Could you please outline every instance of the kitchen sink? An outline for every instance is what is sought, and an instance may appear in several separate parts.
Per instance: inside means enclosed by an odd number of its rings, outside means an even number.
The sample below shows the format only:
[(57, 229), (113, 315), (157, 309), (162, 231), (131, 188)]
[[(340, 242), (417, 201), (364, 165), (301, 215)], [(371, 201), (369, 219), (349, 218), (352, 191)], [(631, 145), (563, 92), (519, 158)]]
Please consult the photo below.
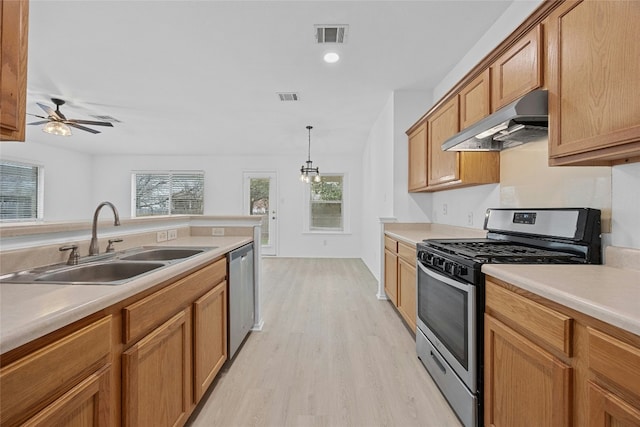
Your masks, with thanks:
[(56, 264), (7, 274), (0, 276), (0, 283), (45, 284), (45, 283), (75, 285), (121, 285), (150, 272), (182, 262), (189, 258), (217, 248), (217, 246), (209, 247), (168, 247), (151, 246), (132, 248), (117, 252), (84, 257), (80, 259), (77, 265)]
[(48, 273), (44, 273), (36, 277), (33, 281), (40, 282), (71, 282), (94, 283), (116, 282), (130, 279), (158, 268), (164, 267), (166, 264), (158, 262), (139, 262), (133, 263), (117, 261), (103, 262), (75, 266)]
[(123, 260), (156, 261), (167, 261), (187, 258), (204, 252), (209, 249), (214, 249), (217, 247), (212, 247), (210, 248), (154, 248), (144, 249), (143, 251), (129, 255), (121, 256), (120, 259)]

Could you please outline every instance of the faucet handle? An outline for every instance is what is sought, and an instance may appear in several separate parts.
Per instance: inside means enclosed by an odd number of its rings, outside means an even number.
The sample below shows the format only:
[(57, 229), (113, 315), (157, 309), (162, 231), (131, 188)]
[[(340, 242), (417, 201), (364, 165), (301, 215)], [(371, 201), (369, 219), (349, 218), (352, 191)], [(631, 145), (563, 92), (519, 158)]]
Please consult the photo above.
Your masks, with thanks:
[(79, 259), (80, 257), (78, 251), (78, 245), (76, 244), (72, 244), (70, 245), (66, 245), (59, 248), (59, 251), (64, 251), (71, 250), (69, 257), (67, 261), (67, 265), (76, 265), (79, 263)]
[(116, 243), (123, 242), (123, 239), (119, 238), (115, 239), (109, 239), (108, 241), (108, 245), (106, 249), (106, 252), (114, 252), (114, 248), (113, 243)]

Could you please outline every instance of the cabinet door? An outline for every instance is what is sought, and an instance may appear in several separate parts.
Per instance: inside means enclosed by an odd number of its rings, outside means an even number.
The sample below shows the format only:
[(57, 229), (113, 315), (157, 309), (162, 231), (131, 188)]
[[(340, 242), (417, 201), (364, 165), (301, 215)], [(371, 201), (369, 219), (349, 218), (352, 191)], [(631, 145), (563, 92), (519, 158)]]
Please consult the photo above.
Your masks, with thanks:
[(408, 143), (408, 191), (418, 191), (427, 186), (427, 122), (425, 121), (409, 134)]
[(197, 403), (211, 384), (227, 358), (227, 282), (225, 280), (194, 303), (194, 372), (194, 398)]
[(27, 70), (28, 6), (28, 0), (12, 1), (0, 1), (0, 65), (0, 140), (25, 141), (26, 88)]
[(180, 312), (124, 352), (122, 357), (123, 385), (123, 423), (125, 427), (148, 426), (160, 427), (182, 425), (186, 422), (191, 402), (191, 353), (190, 308)]
[(635, 427), (640, 426), (640, 409), (632, 406), (612, 393), (600, 387), (589, 381), (589, 394), (588, 398), (589, 404), (589, 427)]
[(109, 365), (90, 376), (28, 421), (22, 427), (46, 427), (50, 426), (67, 427), (106, 427), (111, 426), (109, 402), (110, 394), (109, 387), (110, 383), (109, 379), (111, 374)]
[(397, 289), (398, 285), (397, 280), (397, 262), (398, 258), (396, 254), (386, 249), (385, 250), (385, 292), (387, 296), (392, 303), (397, 306)]
[(564, 3), (550, 15), (548, 27), (549, 62), (549, 112), (550, 116), (549, 141), (550, 157), (555, 158), (568, 155), (586, 154), (567, 161), (560, 160), (564, 165), (588, 160), (611, 159), (640, 155), (640, 64), (640, 41), (634, 29), (640, 21), (640, 1), (579, 1)]
[(537, 26), (497, 59), (490, 67), (492, 94), (491, 99), (492, 111), (495, 111), (529, 92), (542, 86), (541, 37), (541, 27)]
[(458, 95), (459, 99), (460, 117), (460, 129), (464, 129), (469, 126), (490, 115), (490, 70), (487, 69), (463, 88)]
[(485, 425), (498, 427), (519, 426), (568, 426), (572, 410), (571, 395), (572, 369), (540, 347), (536, 345), (489, 315), (485, 315)]
[(459, 179), (459, 160), (457, 152), (448, 152), (442, 151), (441, 146), (445, 140), (457, 133), (459, 129), (458, 97), (456, 97), (440, 107), (428, 118), (428, 185), (431, 186), (450, 182)]
[(416, 267), (402, 259), (398, 257), (398, 309), (414, 333), (416, 329)]

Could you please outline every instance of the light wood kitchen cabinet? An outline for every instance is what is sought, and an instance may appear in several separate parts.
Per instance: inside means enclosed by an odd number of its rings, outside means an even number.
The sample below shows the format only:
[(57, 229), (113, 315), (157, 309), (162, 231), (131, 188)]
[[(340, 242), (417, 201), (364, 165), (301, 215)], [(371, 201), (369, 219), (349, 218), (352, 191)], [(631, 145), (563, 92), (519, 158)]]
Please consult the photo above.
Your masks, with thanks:
[[(0, 372), (0, 425), (11, 426), (20, 424), (35, 416), (32, 421), (36, 426), (49, 419), (70, 420), (74, 418), (74, 409), (86, 414), (88, 410), (100, 414), (99, 425), (109, 419), (108, 400), (108, 392), (105, 381), (108, 381), (108, 374), (95, 374), (102, 368), (108, 365), (111, 349), (111, 316), (107, 316), (61, 338), (46, 346), (3, 367)], [(70, 421), (48, 425), (75, 425)], [(97, 405), (92, 408), (87, 405)]]
[(454, 152), (442, 151), (441, 146), (447, 139), (456, 134), (459, 130), (459, 118), (458, 99), (454, 98), (440, 107), (431, 115), (427, 119), (428, 136), (427, 153), (428, 157), (427, 176), (427, 182), (429, 186), (435, 186), (457, 180), (459, 177), (459, 164), (458, 153)]
[(494, 61), (490, 68), (492, 93), (491, 98), (491, 111), (495, 111), (533, 90), (542, 87), (542, 43), (541, 26), (539, 25), (519, 40), (509, 49)]
[(486, 69), (477, 77), (463, 88), (458, 95), (459, 102), (460, 128), (462, 130), (484, 118), (490, 114), (491, 110), (490, 74), (490, 70)]
[(28, 24), (28, 11), (29, 5), (28, 0), (0, 0), (0, 101), (0, 141), (25, 141), (26, 110), (27, 68)]
[(191, 310), (189, 308), (180, 312), (123, 353), (122, 360), (123, 380), (123, 423), (124, 427), (147, 426), (161, 427), (166, 426), (179, 426), (185, 423), (190, 412), (191, 404)]
[(397, 306), (398, 278), (398, 258), (396, 253), (389, 250), (385, 248), (385, 284), (384, 286), (385, 292), (388, 298), (393, 304)]
[(415, 333), (416, 327), (416, 315), (417, 309), (416, 298), (416, 247), (406, 243), (398, 241), (388, 236), (384, 236), (385, 244), (385, 292), (404, 320), (411, 330)]
[(640, 160), (640, 76), (640, 39), (635, 28), (640, 20), (640, 1), (566, 1), (552, 12), (546, 25), (548, 42), (548, 76), (550, 126), (549, 131), (549, 155), (551, 165), (565, 165), (614, 164)]
[[(409, 192), (430, 192), (477, 185), (500, 182), (500, 154), (496, 152), (466, 152), (444, 151), (441, 148), (442, 143), (458, 132), (461, 118), (459, 103), (462, 97), (455, 97), (435, 110), (422, 121), (415, 125), (407, 131), (409, 138)], [(474, 83), (475, 91), (471, 87), (465, 96), (467, 101), (479, 95), (485, 83)], [(474, 106), (467, 104), (465, 108), (465, 114), (477, 116), (484, 113), (476, 111)], [(422, 152), (425, 146), (426, 153)]]
[(194, 401), (198, 402), (212, 383), (227, 359), (227, 282), (223, 281), (206, 294), (194, 302), (193, 308), (194, 316), (193, 336), (194, 360)]
[(402, 258), (398, 258), (398, 310), (401, 314), (411, 329), (415, 334), (416, 328), (416, 315), (417, 307), (416, 270), (415, 261), (412, 263)]
[(640, 426), (640, 337), (494, 278), (486, 277), (485, 343), (484, 377), (485, 387), (485, 426), (516, 425), (587, 426), (591, 427)]
[(67, 393), (22, 425), (24, 427), (48, 427), (52, 426), (65, 427), (108, 427), (113, 425), (110, 415), (110, 389), (110, 364), (99, 371), (91, 375)]
[(409, 161), (408, 166), (408, 188), (410, 192), (420, 191), (427, 187), (427, 122), (424, 120), (408, 134), (408, 157)]
[(568, 426), (571, 412), (571, 394), (572, 368), (540, 347), (489, 315), (485, 315), (485, 408), (485, 425), (498, 427), (519, 426)]

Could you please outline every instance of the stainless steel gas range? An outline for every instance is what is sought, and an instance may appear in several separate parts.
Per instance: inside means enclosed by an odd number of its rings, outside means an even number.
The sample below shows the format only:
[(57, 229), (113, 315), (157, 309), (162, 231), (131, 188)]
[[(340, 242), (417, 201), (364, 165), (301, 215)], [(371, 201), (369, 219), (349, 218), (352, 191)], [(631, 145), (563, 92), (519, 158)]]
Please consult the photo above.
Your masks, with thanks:
[(586, 208), (564, 208), (560, 209), (487, 209), (484, 227), (488, 232), (486, 239), (427, 239), (417, 245), (417, 322), (416, 343), (418, 356), (464, 425), (468, 427), (482, 425), (484, 280), (481, 268), (484, 263), (580, 263), (599, 264), (601, 260), (600, 211)]

